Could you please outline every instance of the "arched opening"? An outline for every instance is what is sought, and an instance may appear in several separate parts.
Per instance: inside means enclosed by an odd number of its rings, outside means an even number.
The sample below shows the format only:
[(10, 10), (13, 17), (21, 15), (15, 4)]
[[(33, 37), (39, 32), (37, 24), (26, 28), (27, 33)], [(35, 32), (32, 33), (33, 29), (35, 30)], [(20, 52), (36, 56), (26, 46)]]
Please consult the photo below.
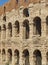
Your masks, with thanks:
[(6, 22), (6, 16), (4, 14), (3, 20)]
[(15, 65), (19, 65), (19, 52), (20, 51), (16, 50), (14, 52), (14, 60), (15, 58), (14, 62), (15, 60)]
[(29, 21), (28, 20), (24, 20), (23, 25), (23, 37), (24, 39), (28, 39), (29, 37)]
[(10, 49), (8, 49), (8, 63), (9, 61), (8, 65), (11, 61), (12, 63), (12, 50)]
[(23, 16), (28, 17), (29, 17), (29, 12), (28, 8), (25, 8), (23, 11)]
[(48, 35), (48, 15), (46, 18), (46, 35)]
[(34, 25), (33, 23), (34, 29), (34, 34), (36, 35), (40, 35), (41, 37), (41, 21), (40, 17), (35, 17), (33, 21), (34, 21)]
[(48, 65), (48, 51), (46, 54), (46, 65)]
[(42, 65), (42, 61), (41, 52), (39, 50), (35, 50), (33, 54), (34, 61), (34, 65)]
[(9, 21), (8, 25), (8, 29), (9, 31), (8, 30), (9, 36), (10, 37), (12, 37), (12, 25)]
[(3, 20), (6, 21), (6, 7), (4, 5), (4, 13)]
[(6, 56), (5, 49), (3, 49), (2, 52), (2, 61), (5, 61), (6, 60)]
[(23, 52), (23, 65), (30, 65), (29, 60), (29, 52), (26, 48)]
[(18, 35), (19, 33), (19, 22), (17, 20), (15, 23), (15, 35)]
[(6, 36), (6, 26), (7, 25), (3, 24), (3, 37), (5, 40)]

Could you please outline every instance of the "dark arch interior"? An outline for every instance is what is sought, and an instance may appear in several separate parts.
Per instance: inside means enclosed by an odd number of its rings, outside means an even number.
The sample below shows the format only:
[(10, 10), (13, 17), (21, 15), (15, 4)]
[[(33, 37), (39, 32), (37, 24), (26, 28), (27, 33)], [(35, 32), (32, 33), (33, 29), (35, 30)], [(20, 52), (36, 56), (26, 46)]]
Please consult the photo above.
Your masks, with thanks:
[(8, 49), (9, 59), (9, 61), (12, 61), (12, 50), (10, 49)]
[(19, 22), (17, 20), (15, 23), (15, 28), (17, 28), (17, 33), (19, 33)]
[(4, 30), (6, 30), (6, 25), (4, 23), (3, 26)]
[(3, 20), (6, 21), (6, 7), (4, 5), (4, 13)]
[(34, 61), (35, 65), (42, 65), (42, 61), (41, 52), (39, 50), (35, 50), (33, 54), (34, 54)]
[(33, 21), (34, 21), (34, 25), (36, 28), (36, 34), (39, 34), (41, 37), (41, 21), (40, 17), (35, 17)]
[(8, 23), (8, 28), (10, 32), (10, 36), (12, 37), (12, 24), (10, 23)]
[(30, 65), (29, 60), (29, 52), (26, 48), (23, 52), (23, 56), (24, 60), (22, 61), (24, 61), (24, 65)]
[(14, 53), (15, 56), (19, 56), (19, 51), (17, 50), (15, 50)]
[(12, 50), (10, 48), (8, 51), (8, 54), (9, 52), (12, 57)]
[(10, 23), (8, 23), (8, 28), (11, 29), (12, 29), (12, 24)]
[(46, 33), (48, 36), (48, 15), (46, 18)]
[(0, 33), (1, 31), (1, 25), (0, 27)]
[(23, 27), (27, 28), (26, 29), (26, 33), (25, 36), (26, 34), (26, 39), (30, 38), (29, 37), (29, 21), (27, 20), (26, 19), (23, 23)]
[(41, 56), (41, 52), (39, 50), (35, 50), (33, 54), (37, 57), (38, 56), (42, 57)]
[(48, 51), (46, 54), (47, 62), (48, 60)]
[(6, 54), (5, 53), (5, 49), (2, 50), (2, 55)]
[(46, 23), (48, 26), (48, 15), (46, 18)]
[(15, 59), (18, 60), (14, 63), (17, 65), (19, 65), (19, 51), (16, 49), (14, 52)]
[(29, 53), (27, 49), (23, 51), (23, 53), (25, 57), (30, 55), (29, 54)]
[(6, 15), (4, 15), (3, 20), (6, 21)]
[(23, 15), (27, 17), (29, 17), (29, 12), (28, 8), (25, 8), (23, 11)]

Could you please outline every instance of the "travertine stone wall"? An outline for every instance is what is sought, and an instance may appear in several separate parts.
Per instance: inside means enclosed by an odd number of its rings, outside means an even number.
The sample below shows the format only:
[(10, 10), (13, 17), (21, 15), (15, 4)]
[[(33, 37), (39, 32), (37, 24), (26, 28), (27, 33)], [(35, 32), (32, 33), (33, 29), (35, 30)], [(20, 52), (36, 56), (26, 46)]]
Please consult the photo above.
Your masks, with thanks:
[[(42, 61), (42, 65), (46, 65), (47, 63), (46, 54), (48, 51), (48, 36), (46, 34), (46, 18), (48, 15), (48, 5), (46, 8), (46, 3), (45, 2), (37, 3), (33, 4), (32, 2), (27, 5), (29, 6), (22, 6), (26, 4), (20, 5), (20, 6), (16, 11), (15, 7), (14, 9), (10, 8), (12, 9), (9, 13), (7, 10), (6, 15), (6, 21), (7, 22), (3, 21), (3, 17), (4, 15), (3, 13), (0, 17), (0, 22), (1, 30), (0, 35), (1, 33), (0, 38), (0, 48), (1, 52), (0, 53), (0, 64), (2, 65), (6, 65), (4, 64), (8, 63), (8, 55), (9, 57), (8, 49), (11, 49), (12, 51), (12, 63), (11, 61), (10, 65), (15, 65), (14, 51), (17, 49), (19, 52), (19, 64), (21, 65), (25, 65), (24, 62), (23, 56), (23, 52), (26, 48), (29, 52), (29, 61), (30, 65), (35, 65), (34, 59), (35, 61), (33, 53), (35, 50), (39, 50), (41, 53)], [(33, 24), (34, 24), (33, 20), (36, 16), (37, 18), (37, 16), (41, 18), (41, 37), (40, 35), (36, 35), (32, 34), (34, 33), (34, 28)], [(23, 21), (27, 19), (29, 22), (30, 31), (29, 29), (30, 33), (29, 31), (29, 38), (27, 39), (25, 39), (25, 28), (23, 26)], [(20, 27), (19, 26), (20, 31), (19, 34), (16, 34), (16, 30), (14, 25), (15, 21), (17, 21), (18, 20)], [(24, 8), (28, 8), (29, 10), (29, 17), (23, 17), (23, 12)], [(10, 21), (12, 25), (12, 37), (9, 36), (9, 33), (8, 24)], [(3, 57), (2, 50), (5, 49), (5, 55), (4, 58), (5, 56), (5, 61), (3, 61)], [(6, 27), (6, 31), (3, 30), (3, 25), (4, 23)], [(13, 1), (12, 2), (13, 4)]]

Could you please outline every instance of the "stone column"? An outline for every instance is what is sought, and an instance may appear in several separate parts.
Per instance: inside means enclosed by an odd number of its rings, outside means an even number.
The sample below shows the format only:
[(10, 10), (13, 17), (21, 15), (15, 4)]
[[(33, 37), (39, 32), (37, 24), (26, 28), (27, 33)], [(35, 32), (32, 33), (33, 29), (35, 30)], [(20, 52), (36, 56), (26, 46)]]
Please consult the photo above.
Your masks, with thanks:
[(1, 28), (1, 40), (5, 38), (4, 37), (3, 26)]
[(15, 65), (14, 56), (14, 51), (12, 51), (12, 65)]
[(9, 37), (9, 34), (8, 25), (6, 27), (6, 39), (10, 38)]
[(8, 53), (6, 49), (6, 64), (8, 61)]
[(30, 39), (31, 39), (33, 35), (33, 30), (34, 32), (33, 27), (33, 22), (32, 19), (30, 23), (29, 24), (30, 29), (29, 33), (30, 31), (29, 36), (30, 34)]
[(44, 52), (42, 55), (42, 65), (46, 65), (46, 56)]
[(14, 38), (16, 34), (15, 31), (15, 24), (13, 24), (12, 27), (12, 35)]
[(22, 49), (20, 52), (20, 56), (18, 57), (20, 57), (19, 61), (19, 65), (23, 65), (22, 53)]
[(43, 19), (41, 25), (41, 34), (43, 37), (46, 36), (46, 20)]
[(10, 33), (10, 29), (9, 31), (8, 26), (7, 24), (6, 34), (6, 38), (9, 39), (11, 38)]
[(34, 65), (33, 60), (33, 54), (34, 53), (30, 52), (29, 61), (30, 65)]
[(20, 34), (20, 39), (24, 38), (23, 37), (23, 24), (24, 23), (20, 22), (20, 32), (19, 36)]

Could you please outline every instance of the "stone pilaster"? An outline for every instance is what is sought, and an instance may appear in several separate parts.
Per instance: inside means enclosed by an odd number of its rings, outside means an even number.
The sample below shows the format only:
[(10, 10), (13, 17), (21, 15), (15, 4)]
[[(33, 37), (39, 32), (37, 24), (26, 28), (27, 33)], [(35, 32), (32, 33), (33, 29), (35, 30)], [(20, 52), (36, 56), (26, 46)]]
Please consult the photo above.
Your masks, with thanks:
[(33, 21), (31, 19), (31, 22), (29, 24), (30, 29), (29, 32), (30, 30), (29, 36), (30, 34), (30, 39), (31, 39), (33, 35), (33, 30), (34, 32), (33, 27)]
[(20, 51), (20, 56), (18, 57), (20, 57), (19, 61), (19, 65), (23, 65), (22, 53), (22, 51)]
[(46, 36), (46, 20), (43, 19), (41, 23), (41, 34), (42, 36)]
[(42, 54), (42, 65), (46, 65), (46, 55), (44, 54)]
[(19, 36), (20, 34), (20, 39), (24, 38), (23, 37), (23, 25), (21, 21), (20, 24), (20, 32)]

